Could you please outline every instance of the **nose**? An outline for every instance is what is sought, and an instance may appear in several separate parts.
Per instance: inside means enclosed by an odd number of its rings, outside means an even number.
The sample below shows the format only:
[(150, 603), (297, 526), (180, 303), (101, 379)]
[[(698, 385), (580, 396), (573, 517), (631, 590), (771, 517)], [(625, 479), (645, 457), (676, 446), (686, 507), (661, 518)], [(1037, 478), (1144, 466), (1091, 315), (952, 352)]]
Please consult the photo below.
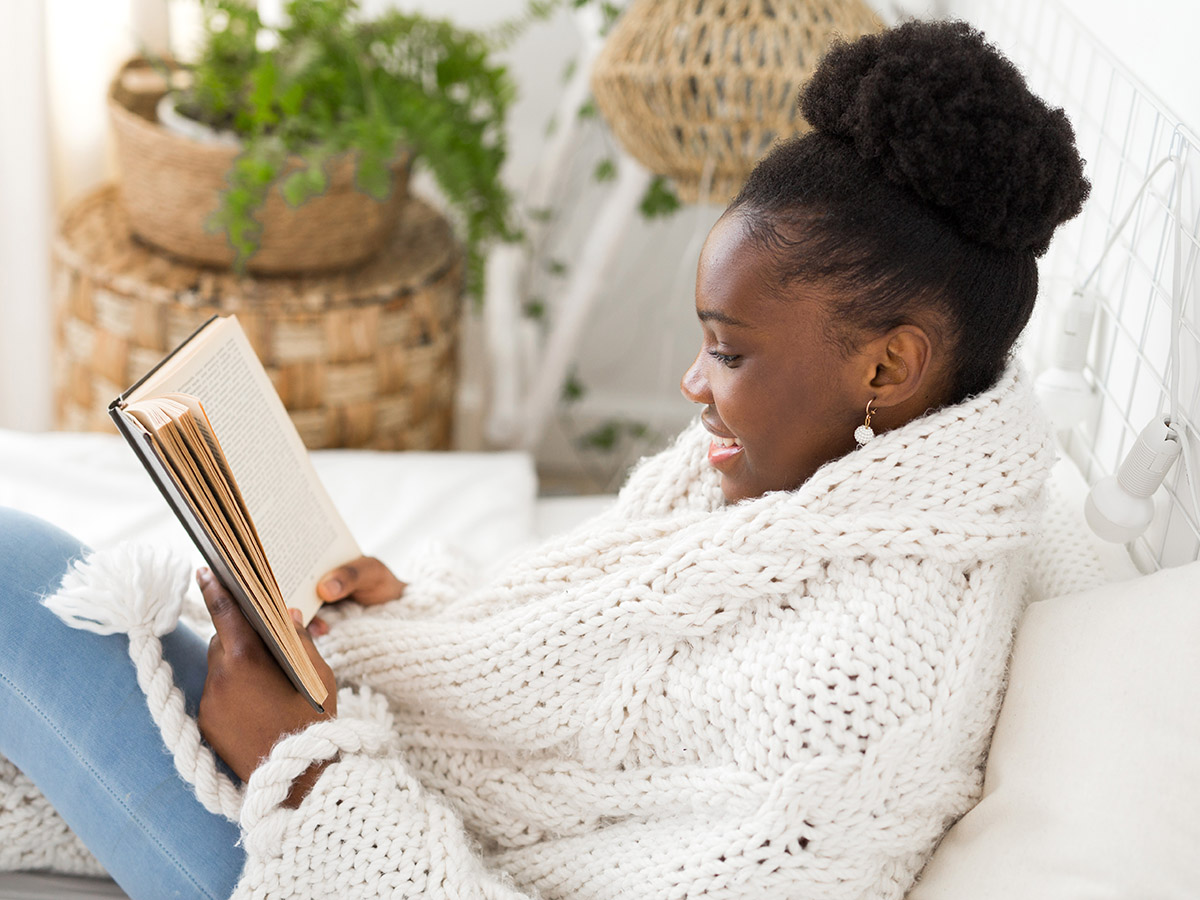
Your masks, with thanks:
[(703, 350), (702, 350), (684, 374), (680, 383), (680, 388), (683, 395), (689, 402), (704, 404), (712, 404), (712, 397), (710, 387), (703, 370)]

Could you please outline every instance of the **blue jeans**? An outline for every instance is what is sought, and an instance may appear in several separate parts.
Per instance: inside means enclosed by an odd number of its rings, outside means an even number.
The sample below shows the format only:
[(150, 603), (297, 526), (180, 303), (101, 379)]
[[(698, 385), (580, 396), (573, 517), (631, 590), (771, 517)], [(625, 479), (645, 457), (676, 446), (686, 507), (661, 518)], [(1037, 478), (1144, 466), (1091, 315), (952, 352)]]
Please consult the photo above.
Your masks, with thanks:
[[(71, 536), (35, 517), (0, 507), (0, 753), (18, 766), (36, 785), (131, 898), (227, 898), (245, 864), (236, 824), (206, 811), (176, 772), (138, 686), (124, 636), (101, 636), (68, 627), (39, 602), (44, 595), (54, 591), (70, 562), (87, 550)], [(163, 638), (164, 654), (194, 716), (205, 679), (207, 645), (183, 625)]]

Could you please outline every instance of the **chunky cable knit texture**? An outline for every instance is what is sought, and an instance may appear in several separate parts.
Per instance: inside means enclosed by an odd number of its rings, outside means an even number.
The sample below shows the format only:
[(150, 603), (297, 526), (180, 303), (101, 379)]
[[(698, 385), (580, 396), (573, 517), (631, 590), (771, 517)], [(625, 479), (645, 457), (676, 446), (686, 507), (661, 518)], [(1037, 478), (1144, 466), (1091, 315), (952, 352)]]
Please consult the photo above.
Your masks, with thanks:
[(71, 875), (104, 875), (104, 870), (75, 834), (68, 827), (33, 783), (8, 760), (0, 758), (0, 871), (39, 870), (52, 870)]
[[(978, 796), (982, 760), (1000, 694), (1012, 630), (1021, 606), (1023, 553), (1032, 537), (1052, 453), (1022, 377), (1009, 373), (989, 392), (911, 423), (820, 469), (803, 487), (726, 507), (705, 456), (709, 438), (697, 426), (634, 472), (613, 511), (515, 561), (496, 582), (468, 591), (459, 568), (425, 565), (403, 600), (379, 608), (342, 610), (321, 649), (343, 682), (339, 718), (283, 739), (247, 784), (240, 814), (248, 860), (236, 897), (740, 898), (900, 898), (945, 827)], [(333, 760), (298, 811), (280, 807), (293, 776), (326, 758)]]

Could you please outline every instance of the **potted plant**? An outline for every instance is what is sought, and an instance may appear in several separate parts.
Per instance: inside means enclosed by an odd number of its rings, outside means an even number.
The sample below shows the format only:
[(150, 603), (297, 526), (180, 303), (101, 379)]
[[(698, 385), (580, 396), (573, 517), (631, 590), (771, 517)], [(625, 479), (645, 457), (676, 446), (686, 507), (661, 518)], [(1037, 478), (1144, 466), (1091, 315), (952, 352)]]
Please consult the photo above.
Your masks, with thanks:
[[(238, 0), (197, 0), (203, 3), (203, 35), (197, 59), (185, 69), (157, 60), (157, 84), (144, 86), (150, 63), (130, 63), (114, 83), (110, 98), (123, 173), (122, 193), (134, 230), (143, 238), (185, 258), (265, 272), (334, 268), (361, 260), (386, 240), (390, 220), (402, 199), (412, 156), (431, 171), (457, 221), (466, 250), (468, 291), (479, 294), (487, 242), (509, 236), (509, 197), (499, 177), (505, 154), (504, 118), (515, 90), (505, 70), (490, 60), (487, 39), (446, 22), (391, 10), (370, 19), (361, 13), (357, 0), (288, 0), (281, 24), (266, 26), (255, 9)], [(202, 141), (163, 129), (158, 119), (164, 104), (175, 114), (236, 138), (235, 143)], [(175, 209), (187, 217), (190, 243), (178, 241), (177, 228), (160, 220)], [(200, 184), (215, 172), (220, 184)]]

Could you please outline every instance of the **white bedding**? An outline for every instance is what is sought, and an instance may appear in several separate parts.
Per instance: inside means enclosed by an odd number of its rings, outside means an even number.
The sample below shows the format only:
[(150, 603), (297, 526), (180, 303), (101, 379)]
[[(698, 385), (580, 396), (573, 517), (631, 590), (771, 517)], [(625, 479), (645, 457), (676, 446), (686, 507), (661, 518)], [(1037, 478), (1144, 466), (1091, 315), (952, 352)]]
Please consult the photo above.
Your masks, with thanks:
[[(492, 564), (534, 538), (536, 479), (531, 458), (525, 453), (388, 453), (367, 451), (329, 450), (312, 453), (315, 468), (365, 553), (390, 561), (403, 556), (419, 543), (435, 540), (452, 543), (478, 563)], [(130, 538), (171, 545), (200, 559), (142, 466), (118, 435), (64, 433), (32, 434), (0, 430), (0, 504), (37, 514), (99, 549)]]

